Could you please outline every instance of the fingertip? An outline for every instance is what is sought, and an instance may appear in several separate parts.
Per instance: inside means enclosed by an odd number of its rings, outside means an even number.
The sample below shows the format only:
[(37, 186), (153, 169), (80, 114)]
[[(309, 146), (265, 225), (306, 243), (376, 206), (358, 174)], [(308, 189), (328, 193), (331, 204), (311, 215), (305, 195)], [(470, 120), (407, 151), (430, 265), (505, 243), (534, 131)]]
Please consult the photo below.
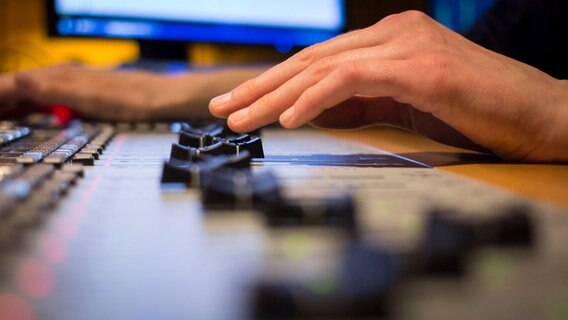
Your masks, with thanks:
[(246, 130), (243, 130), (242, 126), (241, 126), (233, 121), (232, 121), (230, 117), (227, 120), (227, 125), (233, 132), (238, 133), (246, 133)]
[(248, 128), (250, 125), (247, 126), (247, 122), (246, 120), (249, 116), (249, 112), (250, 112), (249, 108), (245, 108), (237, 111), (231, 114), (228, 118), (227, 122), (229, 126), (233, 131), (241, 133), (247, 132)]
[(227, 117), (227, 113), (226, 112), (227, 108), (231, 101), (232, 97), (232, 92), (228, 92), (218, 96), (212, 99), (209, 103), (209, 109), (211, 113), (215, 116), (220, 117)]
[(208, 108), (210, 113), (215, 117), (223, 119), (226, 119), (227, 117), (228, 116), (224, 114), (219, 112), (219, 110), (210, 103), (209, 104)]
[(280, 121), (280, 125), (285, 128), (288, 129), (295, 129), (300, 127), (304, 124), (302, 123), (297, 122), (291, 123), (293, 122), (288, 122), (288, 123)]
[(296, 128), (299, 126), (295, 123), (298, 121), (294, 121), (295, 109), (296, 108), (292, 107), (290, 108), (280, 115), (279, 120), (280, 124), (285, 128), (290, 129)]

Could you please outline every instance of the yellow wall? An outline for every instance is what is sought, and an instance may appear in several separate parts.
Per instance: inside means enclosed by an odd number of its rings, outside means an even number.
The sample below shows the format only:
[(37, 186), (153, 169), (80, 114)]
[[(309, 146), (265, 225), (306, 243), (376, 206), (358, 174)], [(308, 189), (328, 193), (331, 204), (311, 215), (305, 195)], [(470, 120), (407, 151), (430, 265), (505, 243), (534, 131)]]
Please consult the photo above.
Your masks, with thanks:
[[(138, 54), (138, 50), (134, 41), (118, 40), (73, 39), (51, 38), (47, 37), (44, 9), (45, 1), (41, 0), (0, 0), (0, 71), (17, 71), (70, 61), (75, 61), (95, 65), (111, 65), (135, 59)], [(278, 54), (271, 48), (220, 46), (201, 44), (192, 46), (188, 54), (194, 64), (203, 65), (220, 62), (275, 61), (281, 60), (285, 57)]]
[(0, 18), (2, 25), (2, 39), (1, 43), (2, 61), (4, 61), (4, 69), (19, 70), (40, 67), (46, 65), (68, 61), (76, 61), (98, 65), (114, 64), (123, 61), (131, 60), (137, 56), (137, 48), (133, 41), (86, 40), (52, 39), (47, 37), (45, 29), (44, 0), (0, 0)]

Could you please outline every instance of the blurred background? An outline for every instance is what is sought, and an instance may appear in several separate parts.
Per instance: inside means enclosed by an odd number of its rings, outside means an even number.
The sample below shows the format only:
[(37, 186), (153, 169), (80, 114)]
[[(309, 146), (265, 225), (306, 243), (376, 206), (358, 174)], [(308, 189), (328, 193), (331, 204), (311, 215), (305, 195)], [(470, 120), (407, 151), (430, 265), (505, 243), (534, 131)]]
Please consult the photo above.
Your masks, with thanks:
[[(140, 47), (136, 41), (128, 40), (57, 37), (48, 36), (48, 17), (50, 1), (42, 0), (0, 0), (0, 72), (18, 71), (36, 68), (58, 63), (72, 61), (99, 66), (110, 66), (136, 60), (140, 53)], [(346, 0), (346, 30), (362, 28), (370, 25), (388, 15), (410, 9), (416, 9), (427, 12), (445, 25), (457, 31), (463, 32), (472, 27), (476, 20), (496, 1), (494, 0)], [(282, 60), (297, 49), (288, 50), (269, 45), (215, 44), (204, 42), (192, 42), (191, 45), (184, 45), (187, 55), (187, 60), (198, 66), (222, 63), (232, 63), (264, 61), (269, 62)]]

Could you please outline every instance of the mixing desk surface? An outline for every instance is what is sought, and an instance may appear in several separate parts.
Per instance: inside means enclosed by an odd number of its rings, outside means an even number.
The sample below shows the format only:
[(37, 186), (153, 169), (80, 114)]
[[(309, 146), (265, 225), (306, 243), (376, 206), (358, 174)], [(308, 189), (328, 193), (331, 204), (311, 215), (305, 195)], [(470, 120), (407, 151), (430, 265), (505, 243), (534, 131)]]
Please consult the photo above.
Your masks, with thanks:
[(96, 124), (73, 122), (61, 130), (44, 121), (1, 122), (0, 128), (0, 319), (272, 319), (286, 318), (503, 319), (566, 319), (568, 315), (568, 215), (561, 209), (535, 202), (478, 182), (440, 172), (425, 164), (361, 145), (338, 140), (314, 130), (267, 129), (245, 135), (235, 134), (219, 123), (138, 124)]

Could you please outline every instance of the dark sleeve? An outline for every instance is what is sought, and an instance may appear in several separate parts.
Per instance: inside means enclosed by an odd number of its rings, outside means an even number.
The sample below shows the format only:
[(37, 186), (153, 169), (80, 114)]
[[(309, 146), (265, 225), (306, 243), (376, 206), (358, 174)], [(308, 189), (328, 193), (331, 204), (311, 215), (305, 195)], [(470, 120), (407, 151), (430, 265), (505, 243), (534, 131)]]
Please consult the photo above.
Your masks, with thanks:
[(479, 22), (473, 30), (466, 34), (469, 39), (487, 48), (533, 66), (559, 79), (568, 79), (568, 0), (500, 0)]

